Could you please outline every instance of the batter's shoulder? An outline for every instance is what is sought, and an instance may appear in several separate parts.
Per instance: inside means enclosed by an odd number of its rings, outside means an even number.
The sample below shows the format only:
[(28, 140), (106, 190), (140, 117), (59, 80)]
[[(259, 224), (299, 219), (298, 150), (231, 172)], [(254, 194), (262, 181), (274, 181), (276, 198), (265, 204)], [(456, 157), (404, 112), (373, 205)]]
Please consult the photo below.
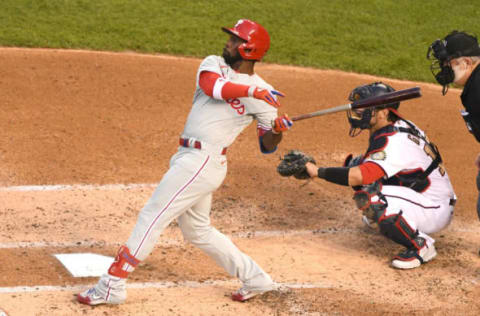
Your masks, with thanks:
[(228, 73), (228, 67), (225, 63), (223, 58), (219, 56), (214, 55), (210, 55), (203, 59), (198, 69), (197, 75), (197, 79), (198, 81), (198, 77), (201, 72), (206, 71), (216, 73), (223, 76), (227, 71)]
[(209, 55), (202, 60), (201, 65), (226, 65), (224, 60), (221, 56), (213, 55)]

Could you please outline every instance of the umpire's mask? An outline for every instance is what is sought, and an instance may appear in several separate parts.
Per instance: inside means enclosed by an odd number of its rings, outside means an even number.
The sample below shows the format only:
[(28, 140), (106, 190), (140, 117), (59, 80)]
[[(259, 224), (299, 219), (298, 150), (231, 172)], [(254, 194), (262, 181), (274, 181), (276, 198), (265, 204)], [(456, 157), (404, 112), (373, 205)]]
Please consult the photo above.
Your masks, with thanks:
[(455, 75), (450, 63), (452, 59), (458, 58), (464, 56), (480, 56), (480, 48), (476, 37), (463, 32), (456, 31), (454, 30), (443, 39), (435, 40), (429, 47), (427, 53), (427, 59), (432, 61), (430, 68), (437, 82), (443, 86), (442, 94), (445, 95), (448, 90), (448, 85), (454, 81)]
[[(358, 109), (352, 110), (347, 111), (347, 116), (351, 127), (349, 133), (350, 136), (353, 137), (357, 136), (362, 130), (370, 128), (370, 121), (375, 110), (375, 109), (388, 108), (398, 109), (399, 105), (399, 101), (395, 103), (389, 104), (373, 108)], [(384, 83), (380, 82), (375, 82), (373, 83), (356, 87), (350, 94), (348, 98), (350, 102), (353, 102), (381, 95), (395, 91), (392, 87)]]

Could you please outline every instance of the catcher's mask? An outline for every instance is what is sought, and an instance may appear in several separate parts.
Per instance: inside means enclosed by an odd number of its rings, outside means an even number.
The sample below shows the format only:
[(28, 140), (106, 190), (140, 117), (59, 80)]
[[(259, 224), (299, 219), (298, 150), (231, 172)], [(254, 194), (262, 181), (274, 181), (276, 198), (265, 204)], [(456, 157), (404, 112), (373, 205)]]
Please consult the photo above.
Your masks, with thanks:
[[(347, 111), (347, 116), (351, 127), (349, 134), (352, 137), (357, 136), (362, 130), (371, 128), (370, 121), (374, 112), (378, 109), (388, 108), (396, 110), (399, 108), (399, 102), (388, 104), (372, 108), (358, 109)], [(370, 84), (360, 86), (355, 88), (349, 95), (348, 99), (352, 102), (372, 97), (381, 95), (395, 91), (391, 86), (381, 82), (375, 82)]]
[(245, 41), (245, 42), (238, 47), (238, 51), (244, 60), (261, 60), (268, 50), (270, 45), (270, 38), (268, 33), (265, 28), (256, 22), (246, 19), (240, 19), (233, 28), (222, 27), (222, 30), (227, 33), (238, 37)]
[(443, 39), (436, 39), (429, 47), (427, 53), (427, 59), (432, 61), (430, 68), (432, 73), (437, 81), (439, 83), (443, 86), (442, 93), (444, 95), (448, 92), (448, 85), (454, 81), (455, 75), (450, 62), (453, 59), (465, 56), (480, 56), (480, 48), (476, 37), (467, 33), (454, 30)]
[(378, 222), (378, 220), (381, 216), (388, 205), (387, 201), (385, 197), (381, 192), (382, 185), (378, 180), (376, 182), (363, 186), (359, 190), (355, 191), (353, 199), (355, 200), (356, 205), (370, 221)]

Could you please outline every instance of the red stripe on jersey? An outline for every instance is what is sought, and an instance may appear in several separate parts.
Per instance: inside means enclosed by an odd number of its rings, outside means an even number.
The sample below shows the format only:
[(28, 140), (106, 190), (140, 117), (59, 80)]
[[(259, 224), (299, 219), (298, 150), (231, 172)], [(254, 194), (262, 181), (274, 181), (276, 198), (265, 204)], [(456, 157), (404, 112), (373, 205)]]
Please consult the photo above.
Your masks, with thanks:
[[(237, 84), (227, 81), (223, 87), (221, 93), (223, 99), (237, 98), (242, 97), (248, 97), (248, 92), (249, 86), (247, 85)], [(199, 85), (206, 95), (212, 97), (215, 84), (220, 75), (216, 73), (207, 71), (203, 71), (200, 75), (199, 81)]]
[(383, 169), (378, 165), (372, 162), (368, 162), (364, 163), (359, 165), (359, 166), (362, 176), (362, 184), (366, 185), (374, 182), (385, 176), (385, 173)]

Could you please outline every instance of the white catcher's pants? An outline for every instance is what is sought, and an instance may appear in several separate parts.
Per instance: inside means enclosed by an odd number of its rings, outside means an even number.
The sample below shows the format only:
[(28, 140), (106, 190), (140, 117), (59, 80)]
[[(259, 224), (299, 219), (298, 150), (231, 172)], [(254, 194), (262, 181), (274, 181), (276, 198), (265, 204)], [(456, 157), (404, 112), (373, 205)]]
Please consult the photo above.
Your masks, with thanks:
[(226, 176), (227, 166), (226, 156), (208, 153), (207, 151), (190, 148), (179, 147), (178, 152), (170, 159), (170, 168), (164, 176), (147, 203), (140, 212), (134, 229), (126, 244), (133, 256), (142, 262), (150, 254), (161, 233), (174, 219), (178, 218), (178, 223), (185, 239), (201, 249), (212, 258), (232, 276), (238, 277), (248, 288), (268, 288), (272, 286), (273, 282), (269, 275), (262, 270), (251, 258), (239, 250), (230, 239), (211, 226), (210, 217), (212, 194), (221, 184)]
[(429, 234), (435, 233), (440, 231), (447, 227), (451, 221), (454, 207), (449, 204), (451, 198), (455, 198), (455, 196), (445, 196), (445, 199), (440, 201), (433, 201), (427, 198), (423, 195), (407, 187), (398, 186), (384, 185), (381, 191), (386, 197), (388, 205), (385, 215), (388, 216), (393, 214), (397, 214), (402, 210), (402, 215), (413, 230), (418, 230), (420, 236), (426, 239), (428, 245), (432, 245), (435, 241)]

